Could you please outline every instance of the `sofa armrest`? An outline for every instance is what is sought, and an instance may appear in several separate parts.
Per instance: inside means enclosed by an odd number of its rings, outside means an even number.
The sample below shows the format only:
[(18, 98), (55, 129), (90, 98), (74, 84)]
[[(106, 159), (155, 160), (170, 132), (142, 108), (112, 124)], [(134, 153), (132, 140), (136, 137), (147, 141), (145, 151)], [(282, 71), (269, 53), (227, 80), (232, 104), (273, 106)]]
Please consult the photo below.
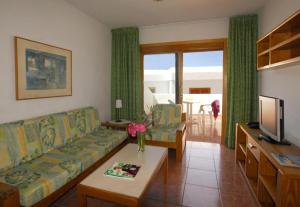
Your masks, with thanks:
[(186, 127), (185, 123), (180, 123), (178, 127), (177, 126), (177, 131), (182, 132), (184, 132), (186, 128)]
[(177, 128), (176, 135), (176, 160), (179, 161), (181, 160), (185, 149), (186, 141), (186, 127), (185, 122), (181, 122)]
[(103, 123), (99, 120), (96, 120), (96, 128), (100, 128), (102, 124)]
[(181, 117), (181, 121), (184, 122), (186, 122), (187, 118), (187, 114), (185, 113), (186, 112), (182, 113)]
[(7, 184), (3, 183), (0, 182), (0, 206), (3, 207), (19, 207), (20, 205), (20, 201), (18, 188), (15, 187)]

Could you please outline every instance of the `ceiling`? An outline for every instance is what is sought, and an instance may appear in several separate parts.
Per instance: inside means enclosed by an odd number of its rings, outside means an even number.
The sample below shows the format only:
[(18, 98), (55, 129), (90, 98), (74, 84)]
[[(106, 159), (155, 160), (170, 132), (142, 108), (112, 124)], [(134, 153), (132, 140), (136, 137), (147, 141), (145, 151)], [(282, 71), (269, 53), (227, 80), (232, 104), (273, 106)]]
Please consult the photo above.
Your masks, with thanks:
[(204, 19), (225, 17), (242, 14), (247, 14), (255, 12), (263, 6), (266, 0), (164, 0), (159, 2), (152, 0), (65, 0), (89, 15), (94, 17), (103, 23), (112, 28), (128, 26), (147, 26), (167, 23), (188, 21)]

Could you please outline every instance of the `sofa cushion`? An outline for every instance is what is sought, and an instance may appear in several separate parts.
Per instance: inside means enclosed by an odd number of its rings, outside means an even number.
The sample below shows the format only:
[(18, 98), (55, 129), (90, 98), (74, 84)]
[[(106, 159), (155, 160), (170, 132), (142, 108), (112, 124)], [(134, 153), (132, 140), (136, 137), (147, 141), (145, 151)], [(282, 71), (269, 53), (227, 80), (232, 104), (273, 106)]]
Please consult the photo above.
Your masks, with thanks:
[(146, 140), (163, 141), (172, 142), (176, 142), (176, 133), (177, 127), (153, 127), (149, 129), (149, 130), (152, 135), (152, 137), (146, 135)]
[(70, 159), (74, 159), (79, 160), (82, 164), (82, 169), (84, 170), (89, 167), (112, 150), (113, 149), (126, 139), (127, 134), (125, 132), (108, 130), (97, 130), (96, 132), (87, 135), (83, 137), (56, 149), (51, 151), (47, 153), (48, 158), (49, 157), (57, 158), (62, 157)]
[(98, 112), (95, 108), (91, 107), (87, 107), (89, 108), (85, 108), (86, 116), (86, 121), (88, 126), (90, 127), (91, 131), (95, 130), (100, 124)]
[(101, 129), (93, 131), (94, 132), (84, 136), (81, 138), (56, 150), (53, 152), (60, 153), (64, 154), (64, 156), (69, 156), (77, 159), (82, 162), (83, 169), (87, 168), (93, 164), (98, 160), (103, 157), (117, 146), (123, 142), (127, 137), (127, 133), (123, 131), (117, 131), (105, 129)]
[(89, 108), (84, 108), (71, 111), (67, 112), (70, 126), (71, 130), (71, 138), (74, 139), (82, 137), (96, 129), (98, 125), (97, 121), (98, 119), (98, 115), (97, 111), (93, 108), (91, 107), (87, 107)]
[(91, 139), (95, 141), (95, 144), (99, 146), (108, 147), (109, 151), (113, 149), (125, 140), (128, 136), (127, 132), (126, 131), (114, 130), (102, 128), (101, 128), (97, 130), (96, 130), (85, 137), (88, 139)]
[(8, 169), (14, 166), (14, 162), (13, 157), (10, 151), (9, 146), (9, 139), (7, 139), (7, 127), (3, 124), (1, 125), (0, 126), (0, 158), (1, 156), (0, 163), (0, 172), (4, 170)]
[(181, 121), (182, 108), (180, 104), (158, 104), (154, 106), (153, 111), (153, 122), (154, 126), (158, 126), (167, 127), (165, 126), (173, 127), (178, 125)]
[(48, 156), (48, 153), (36, 159), (1, 173), (0, 174), (0, 181), (14, 186), (18, 187), (20, 194), (20, 201), (22, 206), (30, 206), (34, 204), (53, 192), (58, 189), (66, 183), (71, 179), (77, 176), (81, 171), (82, 167), (80, 161), (72, 159), (61, 157), (56, 158)]
[(54, 157), (66, 157), (75, 159), (81, 162), (83, 171), (89, 167), (102, 157), (110, 151), (102, 147), (96, 146), (92, 140), (79, 139), (74, 142), (66, 144), (65, 146), (59, 148), (54, 150), (49, 153), (49, 156)]
[(28, 119), (30, 120), (25, 120), (23, 123), (24, 132), (26, 140), (25, 138), (25, 140), (27, 148), (27, 154), (28, 152), (27, 159), (24, 161), (28, 161), (36, 158), (42, 155), (43, 151), (40, 138), (39, 129), (36, 120), (32, 119)]
[(43, 153), (46, 153), (56, 148), (65, 144), (67, 139), (71, 138), (71, 134), (69, 125), (69, 121), (66, 113), (57, 113), (59, 114), (54, 114), (46, 116), (41, 117), (37, 119), (38, 126), (39, 130), (40, 138), (43, 150)]
[(4, 158), (0, 163), (0, 169), (4, 169), (10, 167), (16, 166), (24, 162), (29, 161), (41, 155), (42, 155), (42, 149), (41, 144), (39, 138), (39, 133), (35, 122), (27, 121), (19, 121), (14, 123), (2, 124), (0, 128), (1, 149), (2, 147), (1, 153)]

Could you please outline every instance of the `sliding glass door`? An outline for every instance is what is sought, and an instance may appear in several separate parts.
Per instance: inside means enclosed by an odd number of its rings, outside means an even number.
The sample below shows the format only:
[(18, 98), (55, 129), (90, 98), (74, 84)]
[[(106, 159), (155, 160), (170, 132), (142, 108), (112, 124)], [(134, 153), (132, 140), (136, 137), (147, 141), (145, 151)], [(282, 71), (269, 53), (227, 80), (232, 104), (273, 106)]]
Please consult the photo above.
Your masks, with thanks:
[[(194, 114), (200, 113), (204, 114), (202, 117), (207, 124), (214, 123), (215, 119), (220, 122), (218, 129), (218, 138), (222, 130), (222, 143), (224, 143), (226, 112), (226, 105), (227, 87), (227, 76), (226, 67), (227, 43), (225, 39), (218, 39), (214, 40), (192, 41), (157, 43), (141, 45), (141, 57), (143, 73), (143, 85), (144, 89), (143, 106), (146, 112), (149, 112), (149, 107), (161, 103), (176, 103), (183, 104), (183, 109), (187, 114), (187, 123), (194, 123)], [(211, 109), (211, 108), (200, 110), (200, 106), (211, 105), (215, 100), (218, 110)], [(218, 111), (217, 117), (216, 111)]]
[(207, 141), (220, 143), (221, 139), (222, 116), (223, 84), (223, 51), (219, 50), (220, 51), (183, 52), (183, 79), (182, 83), (183, 91), (183, 103), (184, 109), (187, 113), (188, 126), (189, 132), (189, 139), (195, 141)]
[(172, 53), (166, 54), (153, 54), (145, 55), (143, 60), (144, 64), (144, 110), (147, 112), (151, 106), (156, 105), (154, 104), (176, 103), (176, 99), (175, 95), (176, 91), (176, 54)]

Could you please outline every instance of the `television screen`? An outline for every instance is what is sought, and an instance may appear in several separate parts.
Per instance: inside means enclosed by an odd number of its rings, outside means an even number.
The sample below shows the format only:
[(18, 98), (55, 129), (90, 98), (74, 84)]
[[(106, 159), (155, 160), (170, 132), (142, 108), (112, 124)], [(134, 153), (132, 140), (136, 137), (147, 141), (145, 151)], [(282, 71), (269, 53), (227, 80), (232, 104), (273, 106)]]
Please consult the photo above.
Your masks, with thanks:
[(260, 128), (265, 136), (265, 138), (273, 140), (280, 143), (283, 138), (284, 132), (283, 111), (283, 100), (281, 100), (277, 98), (261, 96), (259, 98), (259, 116)]
[(264, 98), (262, 101), (261, 106), (261, 117), (260, 124), (269, 132), (276, 135), (277, 134), (277, 130), (276, 107), (276, 103), (275, 99), (268, 98)]

